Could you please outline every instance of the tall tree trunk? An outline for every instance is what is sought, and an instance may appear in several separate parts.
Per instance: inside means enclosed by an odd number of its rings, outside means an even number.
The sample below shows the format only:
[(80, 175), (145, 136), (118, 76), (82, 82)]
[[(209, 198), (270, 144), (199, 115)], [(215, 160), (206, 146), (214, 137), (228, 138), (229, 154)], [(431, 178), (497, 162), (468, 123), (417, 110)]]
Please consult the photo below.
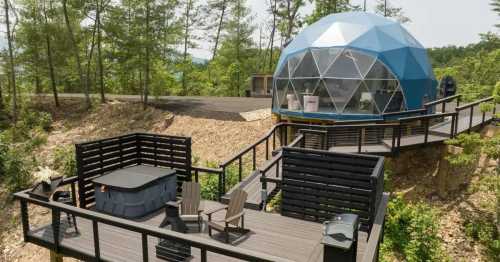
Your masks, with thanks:
[(150, 40), (151, 42), (150, 35), (150, 2), (151, 1), (147, 0), (146, 5), (146, 44), (145, 61), (144, 92), (144, 103), (143, 105), (145, 110), (147, 108), (148, 100), (149, 87), (150, 69)]
[[(270, 39), (270, 49), (269, 68), (269, 72), (271, 72), (273, 67), (273, 50), (276, 27), (277, 3), (277, 0), (271, 0), (270, 2), (271, 6), (273, 19), (271, 32)], [(274, 1), (274, 5), (273, 3)]]
[(187, 84), (187, 80), (186, 76), (187, 70), (187, 53), (188, 49), (189, 33), (189, 19), (192, 0), (187, 0), (186, 8), (185, 13), (184, 35), (184, 43), (183, 62), (182, 83), (182, 87), (184, 95), (188, 95)]
[(1, 111), (4, 107), (3, 99), (2, 88), (1, 81), (0, 84), (0, 109)]
[(16, 81), (15, 72), (14, 59), (12, 37), (10, 25), (9, 14), (9, 4), (8, 0), (4, 0), (5, 19), (7, 35), (8, 45), (9, 58), (10, 78), (10, 83), (12, 90), (11, 96), (12, 98), (12, 115), (14, 123), (18, 122), (17, 121), (17, 96)]
[(45, 2), (44, 1), (43, 14), (44, 12), (45, 28), (45, 36), (46, 46), (47, 56), (49, 71), (50, 78), (52, 90), (56, 107), (59, 107), (60, 105), (58, 97), (58, 93), (56, 83), (53, 61), (51, 44), (50, 40), (48, 19), (46, 10), (45, 6)]
[(238, 20), (237, 33), (236, 52), (236, 59), (238, 63), (237, 82), (237, 95), (239, 98), (240, 94), (240, 82), (241, 66), (240, 55), (241, 29), (240, 31), (241, 23), (240, 25), (241, 19), (241, 0), (236, 0), (237, 2), (237, 14)]
[(212, 58), (213, 59), (215, 58), (218, 47), (218, 45), (222, 28), (223, 26), (223, 21), (225, 13), (226, 5), (226, 0), (223, 0), (221, 10), (218, 27), (214, 46)]
[(96, 19), (92, 32), (92, 37), (90, 50), (87, 57), (86, 70), (86, 86), (90, 87), (91, 86), (90, 81), (91, 81), (90, 74), (92, 60), (95, 44), (95, 39), (97, 23), (97, 19)]
[(103, 10), (103, 4), (100, 0), (96, 0), (96, 15), (97, 37), (97, 60), (99, 78), (99, 82), (101, 99), (101, 103), (105, 103), (106, 101), (105, 96), (104, 75), (103, 71), (102, 50), (102, 44), (101, 23), (101, 13)]
[(67, 0), (62, 0), (63, 8), (63, 12), (66, 26), (68, 31), (68, 35), (70, 39), (72, 46), (72, 50), (74, 54), (76, 60), (80, 83), (80, 87), (84, 88), (84, 91), (87, 110), (91, 108), (91, 103), (89, 91), (89, 87), (84, 79), (83, 69), (82, 68), (78, 45), (77, 45), (73, 32), (69, 19), (67, 9)]

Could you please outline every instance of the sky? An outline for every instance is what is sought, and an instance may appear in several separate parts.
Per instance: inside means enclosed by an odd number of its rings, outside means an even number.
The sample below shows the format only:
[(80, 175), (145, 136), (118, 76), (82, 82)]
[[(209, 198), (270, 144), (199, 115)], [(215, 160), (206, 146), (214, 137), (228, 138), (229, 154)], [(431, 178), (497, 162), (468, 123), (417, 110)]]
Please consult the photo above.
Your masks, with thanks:
[[(451, 45), (457, 45), (461, 46), (477, 42), (480, 40), (479, 34), (490, 31), (500, 33), (493, 25), (500, 24), (498, 16), (491, 9), (490, 0), (387, 0), (392, 5), (402, 7), (405, 15), (412, 19), (410, 23), (404, 24), (411, 34), (426, 47), (439, 47)], [(247, 0), (248, 6), (251, 10), (257, 27), (262, 24), (270, 17), (267, 11), (268, 5), (268, 0)], [(201, 58), (209, 58), (210, 54), (209, 50), (210, 46), (205, 43), (201, 43), (197, 49), (190, 50), (193, 56)], [(302, 9), (301, 14), (304, 16), (311, 13), (313, 7), (308, 0), (304, 0), (309, 3)], [(376, 1), (374, 0), (367, 0), (367, 11), (372, 11)], [(257, 29), (254, 34), (255, 41), (258, 41), (259, 30)], [(353, 0), (352, 4), (362, 4), (364, 0)]]

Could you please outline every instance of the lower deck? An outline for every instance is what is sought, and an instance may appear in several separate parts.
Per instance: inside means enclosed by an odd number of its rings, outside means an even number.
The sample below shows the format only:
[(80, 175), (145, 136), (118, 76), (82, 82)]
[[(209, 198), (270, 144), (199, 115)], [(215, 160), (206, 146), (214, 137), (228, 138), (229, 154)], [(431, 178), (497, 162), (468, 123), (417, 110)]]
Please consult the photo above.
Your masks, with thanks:
[[(322, 237), (322, 224), (282, 216), (278, 214), (252, 210), (245, 210), (245, 227), (250, 232), (242, 236), (231, 235), (231, 245), (252, 251), (263, 253), (293, 261), (307, 262), (312, 261), (322, 261), (323, 246), (320, 242)], [(142, 242), (141, 234), (106, 224), (98, 223), (100, 259), (108, 261), (143, 261)], [(93, 224), (90, 220), (78, 217), (77, 222), (79, 233), (75, 233), (74, 228), (69, 227), (64, 212), (61, 216), (60, 249), (80, 252), (89, 257), (94, 256)], [(32, 241), (38, 243), (43, 242), (54, 243), (52, 225), (47, 225), (31, 229), (28, 234)], [(205, 223), (208, 217), (204, 216), (203, 232), (197, 232), (197, 225), (191, 226), (188, 234), (207, 241), (213, 241), (218, 245), (227, 245), (219, 241), (223, 238), (214, 231), (214, 239), (210, 239)], [(164, 216), (163, 210), (159, 210), (151, 215), (136, 221), (157, 228), (163, 220)], [(158, 238), (147, 236), (147, 244), (149, 261), (165, 261), (155, 257), (155, 246), (158, 242)], [(238, 259), (232, 258), (219, 254), (208, 252), (207, 261), (238, 261)], [(367, 237), (365, 233), (360, 232), (358, 247), (358, 260), (362, 259)], [(211, 201), (203, 201), (204, 209), (208, 210), (220, 206), (220, 203)], [(193, 258), (189, 261), (201, 261), (200, 250), (196, 248), (191, 248)], [(222, 219), (225, 212), (219, 212), (214, 215), (214, 219)]]

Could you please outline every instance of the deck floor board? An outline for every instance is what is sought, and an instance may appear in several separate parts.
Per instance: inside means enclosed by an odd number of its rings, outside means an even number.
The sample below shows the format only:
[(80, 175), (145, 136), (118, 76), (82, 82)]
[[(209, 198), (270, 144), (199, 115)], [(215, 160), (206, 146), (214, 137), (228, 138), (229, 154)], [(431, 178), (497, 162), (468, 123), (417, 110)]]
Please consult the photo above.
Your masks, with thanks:
[[(322, 236), (322, 224), (282, 216), (278, 214), (266, 213), (259, 211), (245, 210), (245, 227), (251, 231), (243, 236), (231, 235), (231, 245), (250, 250), (265, 253), (295, 261), (322, 261), (322, 253), (323, 247), (320, 243)], [(99, 240), (102, 259), (112, 261), (142, 261), (141, 234), (104, 224), (99, 223)], [(76, 235), (72, 227), (68, 227), (64, 215), (61, 224), (60, 242), (61, 246), (76, 249), (90, 255), (94, 254), (92, 224), (88, 219), (77, 218), (80, 233)], [(52, 226), (48, 225), (31, 231), (29, 235), (53, 242)], [(164, 218), (164, 214), (162, 209), (145, 218), (137, 221), (152, 226), (158, 226)], [(149, 261), (165, 261), (155, 257), (155, 249), (158, 239), (153, 237), (148, 237)], [(240, 260), (209, 252), (208, 261), (238, 261)], [(360, 232), (360, 240), (358, 244), (358, 257), (361, 258), (366, 244), (366, 233)], [(195, 235), (205, 239), (209, 238), (205, 224), (202, 232), (196, 232), (196, 227), (192, 227), (189, 234)], [(192, 248), (193, 258), (189, 261), (200, 261), (200, 251), (196, 248)], [(206, 209), (217, 207), (220, 203), (209, 201), (203, 201)], [(214, 214), (214, 219), (223, 218), (224, 212)], [(216, 241), (221, 239), (222, 235), (214, 235)]]

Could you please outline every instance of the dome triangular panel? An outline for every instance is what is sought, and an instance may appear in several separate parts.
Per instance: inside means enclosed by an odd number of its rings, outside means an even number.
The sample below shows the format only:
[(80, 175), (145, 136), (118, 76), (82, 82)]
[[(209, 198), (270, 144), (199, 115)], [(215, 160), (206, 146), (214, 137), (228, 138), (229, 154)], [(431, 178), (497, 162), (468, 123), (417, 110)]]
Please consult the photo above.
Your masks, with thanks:
[(328, 91), (331, 96), (336, 107), (338, 112), (341, 112), (345, 106), (348, 102), (350, 98), (360, 85), (361, 80), (342, 79), (330, 79), (326, 78), (328, 79), (324, 79), (325, 84)]
[(347, 104), (344, 109), (342, 113), (353, 114), (379, 114), (379, 111), (375, 103), (373, 96), (363, 82), (360, 85)]
[(311, 52), (309, 51), (308, 50), (299, 63), (293, 73), (292, 77), (296, 78), (301, 77), (319, 77), (320, 73), (319, 72), (315, 61)]
[(348, 78), (361, 79), (361, 76), (354, 62), (354, 58), (350, 51), (343, 51), (335, 60), (331, 65), (324, 75), (324, 77), (344, 78)]
[(337, 111), (334, 103), (333, 102), (332, 98), (327, 89), (326, 85), (324, 81), (320, 81), (318, 86), (314, 92), (313, 91), (313, 96), (318, 96), (318, 101), (319, 109), (317, 109), (321, 112), (328, 112), (332, 113)]
[(319, 49), (312, 49), (311, 51), (318, 67), (320, 74), (324, 74), (329, 65), (331, 65), (332, 61), (334, 61), (337, 56), (341, 53), (342, 49), (340, 48), (323, 48)]

